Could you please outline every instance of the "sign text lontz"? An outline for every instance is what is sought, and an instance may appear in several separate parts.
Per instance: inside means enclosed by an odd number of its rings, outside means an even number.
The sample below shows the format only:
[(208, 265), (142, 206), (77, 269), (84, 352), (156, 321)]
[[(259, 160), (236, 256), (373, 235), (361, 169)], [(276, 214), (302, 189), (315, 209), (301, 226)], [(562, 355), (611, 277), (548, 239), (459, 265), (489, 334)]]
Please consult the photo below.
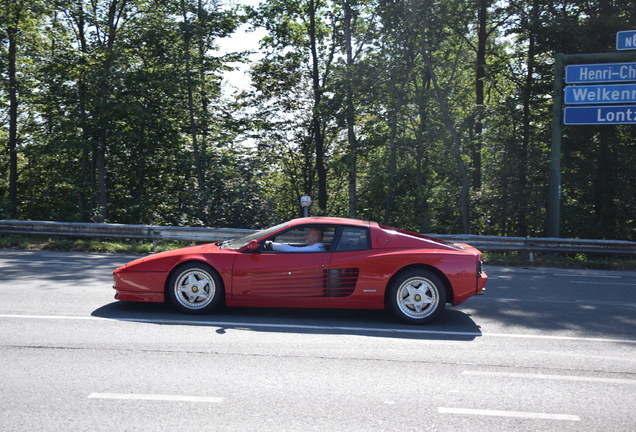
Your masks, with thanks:
[(631, 105), (619, 106), (616, 105), (612, 106), (594, 106), (566, 107), (564, 111), (564, 124), (569, 125), (603, 125), (632, 124), (636, 124), (636, 105)]

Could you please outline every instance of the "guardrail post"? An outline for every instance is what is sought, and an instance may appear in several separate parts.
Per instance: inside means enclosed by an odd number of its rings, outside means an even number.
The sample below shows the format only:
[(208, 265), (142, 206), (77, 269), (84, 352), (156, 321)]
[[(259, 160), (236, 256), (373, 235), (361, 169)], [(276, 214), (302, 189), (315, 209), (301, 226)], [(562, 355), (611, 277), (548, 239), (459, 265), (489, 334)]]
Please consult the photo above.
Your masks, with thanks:
[(152, 244), (151, 251), (153, 254), (156, 250), (157, 246), (157, 239), (160, 239), (162, 236), (161, 232), (161, 228), (153, 226), (149, 228), (148, 237), (152, 240)]

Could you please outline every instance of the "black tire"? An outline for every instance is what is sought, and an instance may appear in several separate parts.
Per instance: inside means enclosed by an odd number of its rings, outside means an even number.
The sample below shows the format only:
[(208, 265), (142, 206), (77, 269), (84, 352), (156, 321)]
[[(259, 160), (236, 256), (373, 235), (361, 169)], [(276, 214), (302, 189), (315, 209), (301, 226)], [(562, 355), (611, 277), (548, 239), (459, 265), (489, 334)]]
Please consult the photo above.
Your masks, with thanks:
[(167, 288), (169, 298), (172, 303), (179, 311), (191, 314), (203, 314), (211, 311), (220, 306), (224, 298), (224, 287), (221, 278), (213, 268), (206, 264), (198, 262), (191, 262), (180, 266), (173, 271), (169, 278)]
[(400, 275), (394, 280), (389, 288), (387, 303), (389, 310), (401, 321), (412, 324), (423, 324), (433, 321), (444, 310), (446, 302), (446, 289), (444, 283), (435, 273), (425, 269), (411, 269)]

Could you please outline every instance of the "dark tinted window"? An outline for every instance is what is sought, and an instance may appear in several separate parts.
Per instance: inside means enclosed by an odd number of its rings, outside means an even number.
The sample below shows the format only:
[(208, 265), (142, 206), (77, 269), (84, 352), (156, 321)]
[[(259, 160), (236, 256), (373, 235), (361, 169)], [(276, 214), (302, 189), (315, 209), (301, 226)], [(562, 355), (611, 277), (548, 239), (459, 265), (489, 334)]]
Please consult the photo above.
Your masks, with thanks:
[(336, 251), (352, 251), (369, 249), (369, 233), (367, 228), (359, 227), (344, 227), (341, 232)]

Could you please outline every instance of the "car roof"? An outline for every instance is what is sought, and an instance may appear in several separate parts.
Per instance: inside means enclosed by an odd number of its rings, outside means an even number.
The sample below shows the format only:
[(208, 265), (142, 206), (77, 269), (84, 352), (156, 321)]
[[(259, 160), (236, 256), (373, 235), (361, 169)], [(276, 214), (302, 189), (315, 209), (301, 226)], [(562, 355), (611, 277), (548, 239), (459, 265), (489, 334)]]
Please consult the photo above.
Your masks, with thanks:
[(304, 218), (299, 218), (289, 221), (290, 226), (302, 225), (311, 224), (327, 224), (346, 225), (361, 226), (368, 227), (373, 224), (377, 225), (376, 223), (372, 222), (355, 219), (335, 217), (308, 217)]

